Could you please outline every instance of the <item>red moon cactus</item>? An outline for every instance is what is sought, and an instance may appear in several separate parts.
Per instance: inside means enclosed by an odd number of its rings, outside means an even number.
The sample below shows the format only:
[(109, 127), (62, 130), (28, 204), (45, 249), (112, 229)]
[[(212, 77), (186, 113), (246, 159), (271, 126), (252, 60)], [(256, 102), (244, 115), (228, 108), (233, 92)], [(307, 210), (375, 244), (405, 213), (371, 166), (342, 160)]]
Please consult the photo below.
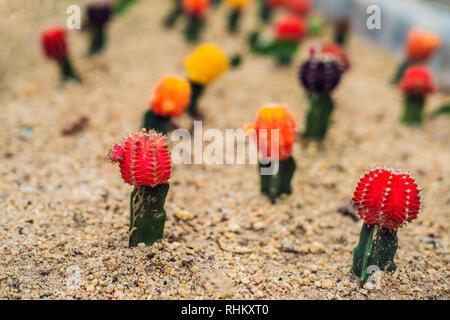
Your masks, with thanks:
[(376, 169), (368, 173), (362, 178), (356, 187), (353, 198), (353, 202), (360, 216), (365, 222), (369, 226), (375, 225), (392, 230), (396, 230), (400, 226), (417, 218), (420, 207), (420, 197), (418, 188), (414, 180), (410, 175), (402, 172), (391, 169)]
[(415, 96), (424, 96), (434, 91), (434, 86), (432, 82), (432, 78), (430, 70), (426, 66), (415, 65), (417, 66), (412, 66), (406, 69), (402, 79), (400, 80), (399, 87), (406, 95)]
[(364, 175), (358, 183), (354, 193), (353, 200), (354, 206), (358, 209), (358, 213), (364, 221), (361, 230), (358, 244), (353, 251), (353, 259), (352, 272), (361, 279), (361, 286), (366, 282), (371, 272), (370, 268), (375, 266), (380, 270), (391, 272), (397, 269), (394, 260), (398, 245), (397, 228), (417, 218), (420, 208), (420, 199), (419, 190), (413, 178), (408, 174), (398, 170), (390, 169), (375, 169)]
[(122, 145), (114, 144), (108, 152), (108, 156), (111, 161), (119, 164), (122, 177), (125, 182), (135, 186), (130, 198), (130, 215), (129, 238), (129, 246), (132, 247), (142, 243), (150, 245), (163, 238), (163, 234), (166, 217), (164, 206), (169, 187), (168, 179), (170, 178), (171, 170), (170, 156), (167, 143), (165, 136), (153, 130), (147, 132), (144, 128), (141, 132), (133, 133), (128, 136)]
[(171, 169), (170, 156), (166, 139), (163, 135), (152, 130), (148, 132), (143, 131), (131, 134), (125, 141), (123, 145), (116, 144), (109, 150), (109, 157), (112, 162), (119, 162), (120, 169), (123, 180), (127, 183), (139, 187), (144, 185), (153, 187), (160, 184), (166, 183), (170, 177)]
[(423, 111), (425, 104), (426, 96), (434, 91), (434, 86), (432, 82), (432, 78), (431, 73), (427, 67), (418, 65), (414, 65), (406, 69), (400, 82), (398, 85), (404, 94), (404, 110), (401, 121), (406, 124), (411, 125), (418, 125), (422, 123), (423, 119)]
[(47, 57), (51, 59), (59, 60), (65, 57), (68, 51), (66, 41), (66, 30), (60, 27), (52, 27), (44, 30), (41, 36), (41, 40), (44, 51)]
[(301, 18), (294, 15), (289, 15), (276, 23), (275, 28), (275, 33), (277, 41), (278, 40), (300, 41), (306, 34), (306, 28), (305, 24)]

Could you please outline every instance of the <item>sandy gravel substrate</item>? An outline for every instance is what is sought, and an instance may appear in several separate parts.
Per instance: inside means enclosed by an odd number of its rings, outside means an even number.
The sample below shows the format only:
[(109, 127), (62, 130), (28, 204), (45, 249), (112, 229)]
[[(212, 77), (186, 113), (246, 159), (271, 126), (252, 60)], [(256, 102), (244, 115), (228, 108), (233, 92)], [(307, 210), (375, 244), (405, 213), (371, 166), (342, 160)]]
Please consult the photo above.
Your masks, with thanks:
[[(176, 165), (166, 205), (168, 219), (163, 241), (151, 247), (127, 248), (130, 186), (123, 183), (118, 169), (106, 160), (106, 151), (110, 144), (131, 131), (138, 129), (153, 86), (166, 73), (185, 74), (182, 59), (194, 48), (183, 41), (180, 30), (166, 31), (159, 25), (170, 1), (142, 1), (111, 25), (109, 49), (100, 57), (86, 57), (86, 38), (82, 32), (69, 33), (73, 59), (84, 79), (84, 84), (60, 89), (56, 65), (43, 58), (38, 42), (40, 30), (50, 23), (64, 23), (65, 1), (58, 6), (30, 1), (20, 9), (14, 0), (5, 2), (0, 30), (1, 37), (10, 45), (1, 47), (0, 138), (0, 298), (9, 299), (121, 299), (195, 299), (218, 298), (247, 299), (449, 299), (449, 281), (450, 137), (450, 118), (428, 119), (422, 129), (411, 129), (400, 125), (401, 95), (387, 83), (397, 63), (389, 53), (356, 36), (352, 37), (349, 46), (353, 67), (334, 94), (337, 105), (329, 135), (323, 146), (297, 144), (293, 153), (298, 167), (293, 180), (294, 193), (272, 205), (259, 192), (259, 179), (255, 165), (210, 166), (204, 165)], [(340, 213), (338, 209), (346, 205), (361, 174), (377, 165), (400, 167), (410, 171), (423, 189), (423, 208), (417, 220), (399, 231), (399, 247), (396, 258), (398, 269), (393, 275), (381, 275), (381, 289), (359, 288), (358, 281), (349, 274), (354, 249), (362, 223)], [(296, 79), (296, 68), (278, 69), (270, 59), (246, 55), (243, 66), (226, 74), (209, 87), (201, 103), (201, 110), (205, 113), (204, 128), (238, 128), (253, 120), (259, 107), (266, 102), (286, 103), (295, 114), (301, 130), (307, 107), (305, 96)], [(232, 38), (225, 33), (224, 9), (211, 15), (205, 40), (216, 41), (230, 54), (244, 47), (244, 36)], [(81, 115), (89, 116), (88, 128), (77, 134), (62, 136), (60, 130)], [(68, 270), (81, 270), (80, 288), (67, 287)], [(449, 95), (435, 94), (428, 99), (427, 112), (449, 99)], [(307, 46), (319, 40), (307, 39), (296, 59), (296, 66), (307, 54)], [(244, 21), (244, 30), (249, 31), (255, 23), (253, 7)]]

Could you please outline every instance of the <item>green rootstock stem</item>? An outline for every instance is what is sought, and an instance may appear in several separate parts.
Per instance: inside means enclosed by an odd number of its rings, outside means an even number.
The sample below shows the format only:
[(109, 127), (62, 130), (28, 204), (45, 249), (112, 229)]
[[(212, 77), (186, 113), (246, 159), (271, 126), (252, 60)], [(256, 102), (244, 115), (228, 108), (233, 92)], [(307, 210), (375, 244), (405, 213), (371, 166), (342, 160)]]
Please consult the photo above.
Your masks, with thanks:
[(347, 41), (347, 32), (335, 32), (334, 37), (334, 42), (338, 44), (338, 45), (342, 47), (346, 45)]
[(194, 117), (199, 115), (198, 114), (198, 101), (201, 96), (204, 92), (205, 86), (191, 81), (189, 81), (191, 86), (191, 94), (190, 101), (189, 105), (187, 109), (188, 114), (189, 114)]
[(397, 68), (395, 73), (391, 81), (391, 84), (397, 84), (403, 76), (403, 75), (405, 71), (411, 64), (409, 61), (403, 61)]
[(91, 40), (89, 48), (89, 53), (90, 55), (94, 54), (99, 53), (105, 49), (106, 44), (106, 40), (104, 28), (93, 28), (90, 31), (91, 36)]
[(300, 44), (296, 41), (275, 41), (272, 48), (272, 54), (276, 56), (277, 60), (280, 65), (287, 66), (291, 64), (292, 60), (292, 58), (297, 50)]
[(361, 279), (361, 285), (363, 285), (367, 280), (369, 276), (368, 267), (375, 266), (381, 270), (391, 272), (395, 270), (396, 266), (394, 262), (394, 258), (398, 245), (398, 240), (396, 230), (392, 231), (387, 229), (374, 226), (369, 226), (365, 223), (363, 223), (358, 244), (353, 251), (353, 259), (352, 272)]
[(292, 61), (292, 58), (297, 50), (298, 50), (299, 44), (297, 41), (282, 40), (277, 40), (269, 42), (264, 42), (260, 41), (258, 32), (254, 32), (250, 34), (248, 41), (252, 52), (257, 54), (266, 55), (271, 55), (275, 56), (277, 60), (280, 65), (290, 65)]
[(166, 218), (164, 207), (165, 200), (168, 192), (169, 186), (168, 182), (154, 187), (144, 186), (136, 187), (133, 191), (130, 198), (130, 224), (129, 247), (137, 246), (140, 242), (151, 246), (155, 242), (163, 238), (164, 227)]
[(165, 117), (158, 115), (154, 114), (152, 110), (149, 110), (145, 113), (143, 121), (143, 125), (142, 127), (148, 130), (154, 129), (154, 130), (163, 134), (166, 135), (169, 129), (170, 123), (170, 117)]
[(237, 33), (239, 29), (239, 24), (241, 16), (241, 10), (237, 9), (230, 11), (228, 18), (228, 31), (231, 33)]
[(114, 14), (116, 15), (120, 15), (124, 13), (130, 6), (138, 1), (139, 0), (117, 0), (116, 3), (116, 5), (114, 7)]
[(279, 161), (279, 169), (277, 173), (272, 175), (265, 175), (261, 174), (261, 168), (270, 168), (272, 163), (265, 164), (259, 163), (260, 181), (260, 189), (261, 193), (266, 195), (273, 204), (276, 200), (282, 193), (288, 194), (292, 193), (291, 181), (296, 168), (295, 162), (292, 156), (290, 156), (285, 160)]
[(72, 81), (77, 82), (81, 82), (81, 79), (77, 74), (71, 63), (70, 59), (66, 56), (61, 59), (57, 60), (60, 67), (61, 73), (61, 77), (63, 82), (70, 82)]
[(260, 3), (259, 14), (261, 21), (265, 23), (269, 23), (272, 17), (272, 11), (269, 5), (266, 0), (259, 0)]
[(324, 139), (328, 129), (330, 117), (334, 107), (334, 102), (329, 94), (322, 94), (310, 93), (308, 96), (310, 103), (310, 108), (307, 115), (306, 122), (306, 128), (303, 137), (306, 138), (316, 139), (320, 141)]
[(181, 4), (182, 3), (178, 4), (175, 4), (175, 6), (169, 14), (165, 17), (163, 21), (163, 25), (167, 28), (172, 28), (175, 24), (179, 17), (182, 15), (183, 11)]
[(423, 118), (423, 112), (425, 100), (424, 96), (406, 96), (404, 100), (404, 111), (401, 120), (404, 123), (410, 125), (421, 125)]
[(187, 23), (184, 32), (186, 40), (190, 42), (196, 42), (200, 38), (200, 34), (203, 24), (203, 19), (198, 17), (187, 17)]

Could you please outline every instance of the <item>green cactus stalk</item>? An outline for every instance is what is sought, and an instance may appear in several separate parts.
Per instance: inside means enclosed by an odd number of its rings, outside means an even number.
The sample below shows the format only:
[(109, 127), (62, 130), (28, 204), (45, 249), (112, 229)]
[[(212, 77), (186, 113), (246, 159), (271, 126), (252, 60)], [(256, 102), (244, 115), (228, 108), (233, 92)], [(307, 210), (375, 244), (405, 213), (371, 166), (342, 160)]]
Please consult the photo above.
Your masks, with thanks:
[(261, 175), (261, 168), (270, 168), (271, 162), (263, 165), (260, 161), (258, 167), (260, 174), (260, 189), (261, 193), (266, 195), (272, 203), (275, 203), (276, 199), (283, 194), (291, 194), (292, 192), (291, 181), (296, 168), (295, 162), (292, 156), (290, 156), (285, 160), (279, 161), (279, 169), (277, 173), (273, 175)]
[(148, 110), (144, 115), (143, 123), (142, 127), (146, 129), (146, 130), (150, 130), (152, 129), (165, 135), (169, 131), (170, 123), (170, 117), (165, 117), (155, 114), (152, 110)]
[(57, 60), (60, 67), (62, 81), (65, 82), (81, 82), (81, 79), (76, 72), (72, 65), (70, 60), (67, 55), (62, 58)]
[(169, 183), (165, 183), (154, 186), (156, 187), (144, 186), (136, 187), (132, 193), (130, 199), (130, 210), (129, 247), (137, 246), (140, 242), (151, 246), (155, 242), (163, 238), (164, 226), (165, 226), (166, 214), (164, 207), (165, 200), (168, 192), (169, 187)]
[(376, 226), (369, 226), (365, 223), (363, 223), (358, 244), (354, 249), (352, 271), (355, 275), (361, 279), (361, 287), (366, 282), (369, 276), (368, 271), (369, 266), (376, 266), (381, 270), (389, 272), (395, 271), (396, 267), (394, 262), (394, 258), (398, 245), (397, 230), (390, 230)]
[(183, 13), (182, 2), (181, 0), (173, 0), (173, 8), (166, 17), (165, 17), (163, 21), (163, 25), (167, 28), (172, 28), (175, 24), (176, 22), (182, 14)]
[(198, 110), (198, 103), (199, 99), (203, 93), (205, 88), (205, 86), (191, 81), (189, 81), (191, 86), (191, 96), (188, 108), (187, 109), (187, 113), (194, 117), (199, 115)]
[(403, 76), (403, 75), (405, 71), (411, 64), (409, 61), (402, 61), (404, 62), (400, 63), (396, 70), (396, 71), (391, 81), (391, 84), (397, 84)]
[(124, 14), (129, 7), (137, 2), (139, 0), (117, 0), (116, 4), (114, 8), (114, 14), (116, 15), (120, 15)]
[(241, 10), (239, 9), (234, 9), (229, 13), (228, 20), (228, 31), (231, 33), (237, 33), (239, 29), (239, 24), (241, 16)]
[(203, 25), (203, 19), (198, 17), (188, 17), (186, 26), (184, 31), (185, 37), (186, 40), (190, 42), (196, 42), (198, 41), (200, 37), (200, 33)]
[(316, 139), (322, 141), (326, 135), (329, 124), (330, 118), (334, 107), (334, 103), (330, 95), (326, 93), (325, 94), (309, 93), (308, 97), (310, 104), (310, 108), (307, 115), (306, 122), (306, 128), (303, 137), (306, 138)]
[(264, 23), (269, 23), (272, 17), (272, 9), (266, 0), (259, 0), (260, 4), (259, 5), (259, 14), (260, 20)]
[(221, 3), (221, 0), (210, 0), (210, 2), (214, 7), (218, 7)]
[(299, 43), (295, 41), (283, 40), (276, 40), (268, 42), (263, 42), (259, 40), (259, 32), (252, 32), (249, 37), (248, 40), (252, 53), (263, 55), (271, 55), (275, 57), (280, 65), (287, 66), (291, 64), (293, 56), (299, 47)]
[(94, 28), (90, 31), (91, 39), (89, 49), (89, 55), (92, 55), (100, 52), (104, 50), (106, 42), (105, 33), (103, 28)]
[(401, 121), (402, 122), (409, 125), (420, 125), (423, 120), (423, 112), (425, 100), (425, 96), (405, 96), (404, 101), (404, 111), (402, 116)]

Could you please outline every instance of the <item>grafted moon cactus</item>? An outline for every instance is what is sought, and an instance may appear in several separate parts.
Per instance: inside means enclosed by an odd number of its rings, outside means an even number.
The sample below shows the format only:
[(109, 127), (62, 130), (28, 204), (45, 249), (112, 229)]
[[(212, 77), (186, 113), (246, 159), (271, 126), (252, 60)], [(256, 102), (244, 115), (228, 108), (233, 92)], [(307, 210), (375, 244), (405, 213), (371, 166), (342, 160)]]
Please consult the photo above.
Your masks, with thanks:
[[(297, 136), (295, 116), (283, 105), (266, 105), (259, 110), (256, 121), (252, 124), (246, 125), (245, 131), (247, 135), (255, 135), (258, 147), (260, 160), (259, 165), (261, 188), (261, 193), (267, 195), (272, 203), (283, 193), (292, 194), (291, 182), (296, 166), (295, 161), (291, 155), (293, 146)], [(274, 168), (277, 162), (279, 165), (278, 172), (265, 172), (264, 168)]]
[(342, 62), (333, 55), (321, 53), (316, 54), (314, 49), (312, 49), (310, 58), (301, 65), (299, 71), (299, 78), (300, 82), (308, 92), (308, 97), (310, 104), (310, 108), (307, 115), (306, 122), (306, 128), (303, 137), (307, 139), (314, 139), (322, 141), (326, 135), (329, 124), (330, 117), (334, 107), (334, 102), (331, 97), (330, 93), (336, 88), (340, 81), (344, 68)]
[(86, 10), (88, 21), (88, 26), (91, 36), (91, 40), (89, 50), (89, 54), (93, 54), (101, 52), (105, 48), (106, 44), (106, 27), (111, 18), (112, 12), (112, 7), (111, 2), (106, 0), (102, 0), (88, 5)]
[(209, 7), (209, 0), (183, 0), (182, 5), (185, 16), (186, 16), (187, 22), (184, 33), (187, 41), (194, 42), (199, 39), (201, 30), (204, 24), (205, 17)]
[(397, 232), (398, 228), (417, 218), (421, 206), (419, 190), (415, 181), (410, 175), (399, 170), (384, 168), (370, 171), (361, 178), (354, 191), (353, 202), (358, 211), (358, 215), (364, 220), (358, 245), (354, 249), (352, 272), (361, 279), (361, 285), (368, 280), (368, 266), (376, 266), (381, 270), (390, 272), (396, 269), (394, 258), (398, 244)]
[(197, 47), (191, 55), (190, 55), (184, 60), (184, 64), (187, 70), (189, 83), (191, 84), (191, 97), (187, 112), (193, 116), (197, 116), (198, 114), (197, 108), (199, 99), (203, 93), (206, 86), (225, 72), (230, 66), (230, 59), (225, 54), (222, 49), (215, 45), (210, 43), (206, 43)]
[(43, 31), (41, 37), (41, 42), (45, 55), (49, 58), (57, 61), (61, 71), (61, 77), (63, 82), (73, 81), (80, 82), (81, 80), (73, 67), (68, 54), (68, 47), (66, 38), (67, 34), (65, 29), (60, 27), (52, 27)]
[(140, 243), (144, 243), (150, 245), (163, 238), (163, 234), (166, 217), (164, 206), (165, 201), (169, 187), (168, 181), (170, 177), (171, 171), (170, 153), (169, 152), (166, 137), (152, 130), (147, 132), (144, 128), (141, 132), (132, 133), (126, 138), (122, 144), (114, 144), (110, 149), (108, 155), (109, 159), (114, 163), (119, 163), (121, 175), (125, 182), (135, 187), (131, 195), (130, 202), (130, 208), (129, 247), (135, 246)]
[(245, 6), (251, 1), (249, 0), (227, 0), (227, 5), (228, 5), (230, 9), (228, 17), (228, 30), (230, 33), (234, 33), (238, 32), (239, 28), (240, 19)]
[(189, 104), (191, 91), (190, 85), (188, 81), (181, 77), (169, 75), (162, 78), (156, 86), (153, 92), (153, 95), (150, 102), (150, 110), (147, 111), (144, 116), (143, 127), (149, 130), (153, 129), (162, 133), (166, 134), (169, 128), (171, 118), (182, 115)]
[(435, 52), (439, 47), (441, 43), (441, 39), (439, 35), (431, 31), (424, 30), (414, 27), (409, 30), (406, 40), (405, 45), (405, 56), (403, 61), (399, 65), (391, 82), (394, 84), (396, 84), (401, 80), (406, 69), (411, 66), (417, 64), (422, 64), (426, 62)]
[(253, 53), (271, 55), (275, 57), (280, 65), (290, 65), (295, 54), (302, 40), (305, 36), (307, 32), (307, 27), (302, 18), (293, 14), (284, 17), (276, 22), (274, 26), (274, 39), (270, 41), (261, 41), (258, 32), (253, 32), (248, 39)]
[(404, 111), (401, 120), (404, 123), (410, 125), (420, 125), (423, 120), (423, 111), (426, 100), (426, 96), (434, 91), (434, 86), (432, 82), (432, 77), (431, 72), (427, 67), (419, 65), (415, 65), (407, 68), (401, 80), (398, 85), (404, 94)]

